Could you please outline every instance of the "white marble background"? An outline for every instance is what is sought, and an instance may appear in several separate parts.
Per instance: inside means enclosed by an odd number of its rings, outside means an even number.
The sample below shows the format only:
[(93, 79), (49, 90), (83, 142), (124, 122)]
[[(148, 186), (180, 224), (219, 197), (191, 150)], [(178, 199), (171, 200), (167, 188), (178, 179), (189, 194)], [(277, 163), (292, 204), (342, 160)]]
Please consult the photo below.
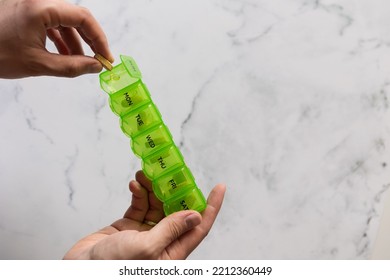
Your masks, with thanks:
[[(389, 105), (390, 83), (390, 2), (385, 0), (340, 1), (322, 0), (208, 0), (194, 1), (168, 0), (104, 1), (83, 0), (74, 2), (90, 8), (106, 32), (113, 52), (119, 61), (119, 54), (128, 54), (136, 59), (144, 75), (144, 79), (194, 174), (201, 189), (207, 194), (217, 182), (226, 182), (228, 189), (223, 208), (210, 234), (190, 257), (194, 259), (367, 259), (372, 251), (383, 206), (383, 198), (390, 185), (390, 116)], [(128, 140), (120, 130), (117, 117), (108, 109), (107, 96), (100, 90), (97, 74), (72, 79), (42, 77), (19, 80), (0, 80), (0, 259), (58, 259), (80, 238), (108, 224), (122, 215), (129, 203), (128, 182), (140, 167), (140, 162), (131, 152)]]

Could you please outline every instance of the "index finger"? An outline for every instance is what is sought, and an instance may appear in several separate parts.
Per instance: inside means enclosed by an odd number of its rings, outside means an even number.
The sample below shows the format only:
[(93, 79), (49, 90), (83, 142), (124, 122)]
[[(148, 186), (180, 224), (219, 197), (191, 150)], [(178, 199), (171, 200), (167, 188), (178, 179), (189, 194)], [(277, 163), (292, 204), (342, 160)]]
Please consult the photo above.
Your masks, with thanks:
[(99, 53), (111, 62), (115, 61), (109, 49), (107, 38), (100, 25), (88, 9), (80, 6), (75, 5), (62, 1), (55, 2), (55, 5), (48, 0), (47, 6), (40, 11), (44, 23), (47, 28), (63, 26), (66, 27), (72, 27), (76, 28), (82, 38), (91, 48), (95, 53)]

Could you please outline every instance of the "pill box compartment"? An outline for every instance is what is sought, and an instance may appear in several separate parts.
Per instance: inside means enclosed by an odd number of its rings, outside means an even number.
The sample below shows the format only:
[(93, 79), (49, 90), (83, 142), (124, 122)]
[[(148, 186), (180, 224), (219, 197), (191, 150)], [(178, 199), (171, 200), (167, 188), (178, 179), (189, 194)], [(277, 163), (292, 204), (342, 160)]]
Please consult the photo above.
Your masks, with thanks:
[(100, 74), (100, 80), (101, 88), (110, 95), (111, 95), (125, 88), (126, 87), (139, 81), (139, 78), (134, 77), (130, 76), (124, 64), (123, 63), (116, 66), (110, 71), (106, 71)]
[(168, 129), (165, 125), (161, 124), (156, 127), (141, 134), (133, 138), (131, 142), (131, 147), (134, 153), (141, 158), (144, 158), (161, 149), (174, 144), (170, 133)]
[(138, 82), (131, 85), (111, 95), (110, 96), (110, 106), (113, 112), (119, 116), (123, 116), (136, 109), (146, 104), (151, 102), (150, 96), (149, 92), (146, 87), (142, 82)]
[(172, 198), (172, 199), (165, 201), (164, 206), (163, 204), (165, 214), (168, 215), (175, 212), (183, 210), (189, 210), (189, 209), (198, 211), (199, 212), (203, 211), (207, 206), (206, 201), (202, 193), (199, 189), (195, 187), (187, 192), (178, 196)]
[(158, 178), (153, 181), (153, 190), (156, 195), (160, 200), (164, 201), (180, 194), (187, 191), (192, 188), (196, 187), (193, 175), (190, 171), (185, 165), (181, 167), (176, 169)]
[(139, 134), (148, 130), (162, 123), (161, 115), (155, 106), (151, 103), (148, 104), (129, 113), (121, 117), (120, 125), (123, 132), (128, 136), (132, 138)]
[(152, 181), (165, 174), (167, 174), (174, 169), (185, 165), (183, 158), (181, 154), (175, 145), (171, 145), (149, 156), (142, 160), (142, 168), (146, 176)]

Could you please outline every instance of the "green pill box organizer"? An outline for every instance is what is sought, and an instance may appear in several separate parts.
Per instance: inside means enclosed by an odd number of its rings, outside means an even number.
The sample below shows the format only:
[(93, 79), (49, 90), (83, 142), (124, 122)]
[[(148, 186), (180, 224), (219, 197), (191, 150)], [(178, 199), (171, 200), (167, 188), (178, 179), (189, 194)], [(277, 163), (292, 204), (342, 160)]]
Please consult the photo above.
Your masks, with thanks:
[(131, 147), (135, 155), (141, 158), (143, 172), (152, 182), (153, 190), (157, 198), (163, 202), (165, 215), (168, 215), (178, 211), (191, 209), (200, 212), (204, 210), (207, 205), (204, 196), (196, 184), (193, 175), (185, 163), (182, 155), (173, 140), (169, 130), (162, 120), (161, 115), (151, 98), (148, 89), (142, 81), (141, 73), (135, 61), (131, 57), (120, 55), (121, 63), (117, 65), (110, 71), (105, 71), (100, 74), (100, 83), (101, 87), (109, 96), (109, 103), (113, 112), (119, 116), (121, 129), (127, 136), (131, 138)]

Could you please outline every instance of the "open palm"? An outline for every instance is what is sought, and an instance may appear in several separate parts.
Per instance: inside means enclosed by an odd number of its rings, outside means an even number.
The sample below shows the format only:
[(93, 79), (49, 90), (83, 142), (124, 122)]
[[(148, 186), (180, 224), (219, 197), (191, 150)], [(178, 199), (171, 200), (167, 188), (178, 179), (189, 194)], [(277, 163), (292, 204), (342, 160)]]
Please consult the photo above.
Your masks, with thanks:
[(116, 221), (112, 224), (84, 238), (74, 245), (65, 256), (64, 259), (185, 259), (199, 244), (209, 232), (221, 207), (225, 191), (225, 185), (217, 185), (211, 192), (207, 201), (208, 207), (200, 214), (193, 210), (180, 211), (165, 217), (162, 204), (153, 193), (151, 183), (145, 176), (142, 171), (137, 171), (136, 180), (130, 182), (129, 188), (132, 193), (132, 201), (123, 218)]

